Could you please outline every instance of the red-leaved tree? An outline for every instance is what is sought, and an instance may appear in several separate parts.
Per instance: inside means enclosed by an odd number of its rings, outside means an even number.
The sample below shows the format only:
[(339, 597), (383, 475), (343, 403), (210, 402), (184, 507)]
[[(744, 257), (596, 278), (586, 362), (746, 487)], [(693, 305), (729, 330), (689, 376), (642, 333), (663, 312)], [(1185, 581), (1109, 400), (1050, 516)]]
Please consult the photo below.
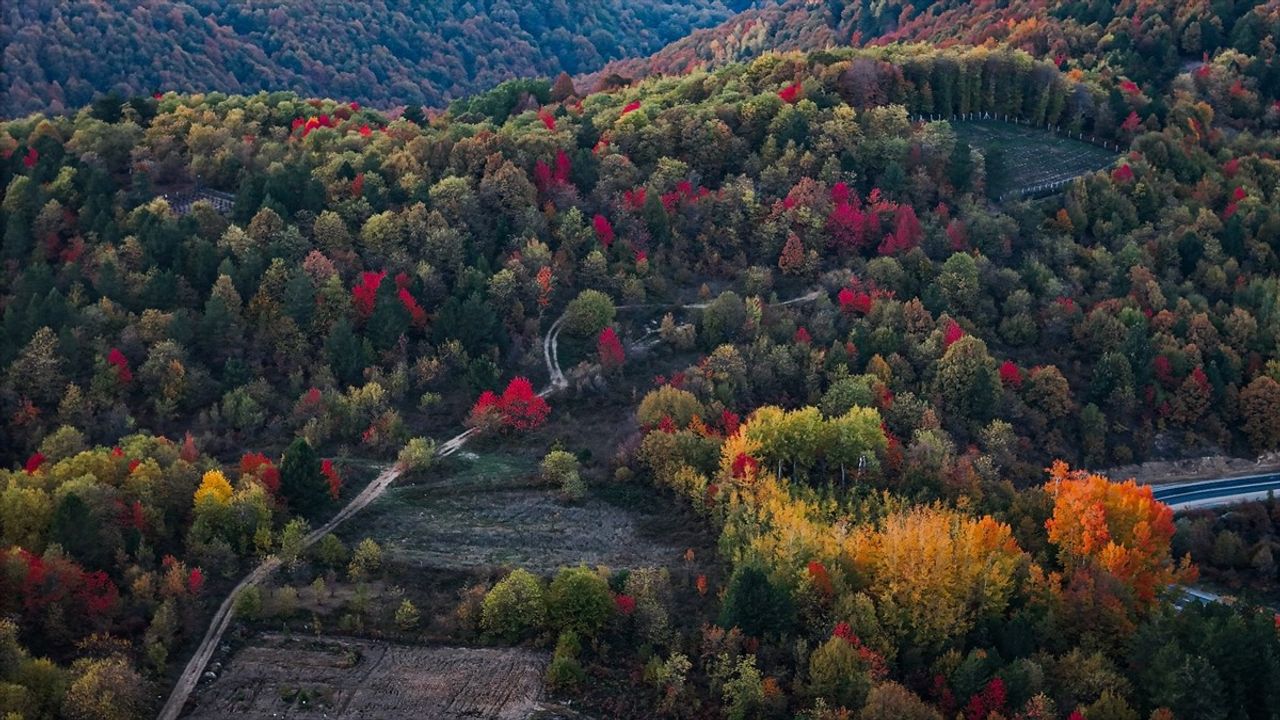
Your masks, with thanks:
[(326, 479), (331, 497), (334, 501), (338, 499), (341, 491), (342, 480), (331, 459), (323, 459), (321, 466), (321, 473)]
[(353, 303), (361, 319), (368, 319), (373, 311), (376, 300), (377, 291), (382, 281), (387, 275), (386, 271), (374, 272), (366, 271), (361, 273), (359, 282), (352, 288), (352, 295)]
[(598, 336), (597, 345), (598, 356), (601, 366), (606, 370), (612, 370), (622, 367), (625, 362), (625, 351), (616, 333), (612, 327), (605, 327)]
[(523, 377), (516, 377), (510, 381), (501, 396), (491, 391), (485, 391), (480, 395), (468, 416), (467, 425), (485, 430), (501, 428), (517, 430), (530, 430), (542, 425), (549, 415), (550, 409), (546, 401), (535, 393), (529, 380)]
[(593, 220), (593, 225), (597, 238), (603, 247), (608, 249), (614, 241), (615, 235), (613, 227), (608, 218), (601, 214), (596, 214)]

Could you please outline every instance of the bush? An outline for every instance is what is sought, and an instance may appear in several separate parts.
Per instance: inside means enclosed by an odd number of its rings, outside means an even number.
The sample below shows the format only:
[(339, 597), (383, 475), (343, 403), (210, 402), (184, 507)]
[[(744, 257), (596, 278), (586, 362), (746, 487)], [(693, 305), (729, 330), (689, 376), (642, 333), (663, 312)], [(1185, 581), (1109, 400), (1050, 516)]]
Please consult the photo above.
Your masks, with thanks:
[(277, 618), (288, 618), (294, 615), (297, 610), (298, 602), (298, 594), (296, 589), (292, 586), (286, 585), (275, 590), (272, 594), (270, 616)]
[(565, 477), (579, 471), (579, 463), (575, 455), (567, 451), (561, 450), (552, 450), (543, 459), (540, 465), (541, 477), (547, 484), (561, 485)]
[(737, 665), (732, 667), (722, 685), (722, 694), (725, 705), (725, 715), (732, 720), (744, 720), (749, 717), (759, 716), (765, 701), (765, 696), (762, 677), (756, 665), (756, 658), (752, 654), (738, 659)]
[(348, 565), (348, 573), (352, 581), (362, 581), (380, 570), (382, 559), (382, 551), (379, 545), (373, 540), (365, 537), (357, 546)]
[(478, 583), (460, 591), (460, 599), (454, 614), (458, 622), (464, 627), (472, 631), (478, 631), (481, 626), (484, 599), (488, 589), (484, 583)]
[(554, 656), (560, 656), (577, 658), (581, 651), (581, 642), (578, 634), (571, 630), (562, 630), (558, 637), (554, 652)]
[(416, 628), (420, 621), (420, 613), (411, 601), (406, 598), (401, 602), (394, 615), (394, 620), (397, 628), (404, 632), (408, 632)]
[(623, 584), (624, 594), (632, 598), (635, 604), (633, 616), (642, 636), (649, 642), (661, 644), (669, 642), (671, 633), (668, 609), (672, 592), (669, 573), (666, 568), (638, 568), (628, 573)]
[(645, 679), (662, 693), (660, 708), (665, 712), (671, 712), (685, 691), (688, 673), (692, 667), (691, 661), (682, 653), (674, 652), (664, 661), (656, 655), (651, 658), (645, 669)]
[(576, 689), (586, 680), (586, 675), (578, 660), (574, 658), (556, 655), (548, 667), (545, 680), (547, 684), (552, 690), (561, 692)]
[(572, 335), (579, 337), (593, 337), (614, 321), (616, 311), (612, 298), (597, 290), (588, 289), (580, 292), (578, 296), (568, 304), (565, 314), (564, 329)]
[(314, 551), (314, 557), (319, 563), (327, 568), (336, 570), (346, 565), (348, 561), (348, 550), (338, 537), (331, 533), (323, 536), (316, 545)]
[(565, 477), (560, 487), (561, 495), (565, 501), (572, 503), (580, 501), (586, 496), (587, 490), (586, 484), (579, 473), (575, 472)]
[(581, 650), (580, 641), (577, 634), (570, 630), (564, 630), (559, 636), (554, 653), (546, 674), (547, 685), (554, 691), (564, 691), (577, 688), (585, 681), (586, 676), (577, 657)]
[(585, 496), (586, 490), (585, 482), (581, 478), (578, 459), (572, 453), (562, 450), (553, 450), (546, 455), (541, 464), (541, 477), (545, 482), (559, 486), (564, 497), (571, 501), (576, 501)]
[(420, 472), (428, 470), (434, 461), (436, 447), (434, 441), (421, 437), (414, 437), (409, 440), (398, 454), (397, 463), (405, 472)]
[(260, 618), (262, 608), (262, 591), (256, 584), (245, 588), (236, 599), (233, 606), (235, 617), (250, 621)]
[(516, 569), (491, 589), (486, 595), (482, 604), (481, 625), (485, 632), (511, 640), (515, 640), (542, 629), (545, 625), (547, 612), (543, 589), (539, 579), (523, 569)]
[(597, 574), (585, 567), (561, 569), (550, 585), (546, 597), (549, 621), (554, 628), (564, 631), (569, 631), (584, 637), (592, 637), (596, 635), (611, 615), (614, 603), (606, 581)]

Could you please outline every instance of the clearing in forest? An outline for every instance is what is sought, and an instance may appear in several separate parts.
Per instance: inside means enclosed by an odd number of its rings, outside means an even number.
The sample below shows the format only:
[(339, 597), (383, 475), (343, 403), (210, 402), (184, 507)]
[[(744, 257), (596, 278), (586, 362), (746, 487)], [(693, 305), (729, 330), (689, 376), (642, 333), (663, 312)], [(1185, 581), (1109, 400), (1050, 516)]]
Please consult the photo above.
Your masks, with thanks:
[(383, 718), (412, 717), (446, 720), (481, 717), (502, 720), (525, 720), (540, 708), (547, 654), (524, 648), (463, 648), (410, 646), (346, 638), (264, 635), (236, 653), (218, 679), (198, 693), (196, 708), (186, 717), (190, 720), (209, 720), (234, 717), (248, 720), (305, 717)]
[(1118, 155), (1114, 152), (1082, 140), (1073, 139), (1038, 128), (1002, 122), (965, 121), (952, 123), (958, 139), (978, 148), (986, 159), (988, 195), (993, 198), (1013, 198), (1021, 194), (1034, 192), (1035, 188), (1050, 185), (1107, 167)]
[(368, 535), (379, 543), (389, 559), (411, 566), (453, 570), (505, 565), (522, 567), (537, 573), (550, 573), (561, 567), (579, 565), (630, 568), (649, 566), (678, 566), (686, 549), (707, 543), (700, 525), (674, 511), (653, 488), (629, 485), (595, 489), (579, 502), (567, 504), (559, 499), (555, 488), (537, 484), (537, 463), (532, 459), (504, 453), (476, 453), (462, 452), (431, 472), (431, 479), (424, 483), (393, 488), (366, 510), (359, 523), (349, 529), (351, 541)]

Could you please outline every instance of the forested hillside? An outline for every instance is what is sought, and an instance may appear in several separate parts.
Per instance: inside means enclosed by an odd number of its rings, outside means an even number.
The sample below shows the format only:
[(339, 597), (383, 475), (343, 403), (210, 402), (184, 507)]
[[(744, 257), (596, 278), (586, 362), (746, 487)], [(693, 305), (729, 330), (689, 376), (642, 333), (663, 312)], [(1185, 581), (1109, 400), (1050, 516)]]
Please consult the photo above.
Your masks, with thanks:
[[(706, 519), (729, 571), (721, 587), (686, 572), (687, 617), (673, 601), (670, 574), (564, 570), (550, 586), (523, 570), (441, 612), (478, 628), (463, 639), (556, 645), (547, 682), (571, 696), (610, 678), (598, 715), (610, 717), (860, 718), (1273, 717), (1280, 713), (1280, 644), (1272, 612), (1220, 606), (1174, 612), (1165, 591), (1196, 573), (1174, 550), (1173, 514), (1144, 488), (1069, 469), (1206, 453), (1255, 455), (1280, 445), (1280, 142), (1258, 70), (1272, 60), (1222, 51), (1157, 88), (1141, 87), (1099, 61), (1068, 69), (1015, 49), (896, 45), (785, 54), (587, 95), (561, 82), (514, 80), (431, 117), (391, 115), (358, 103), (281, 92), (108, 97), (68, 116), (33, 116), (0, 124), (0, 309), (0, 616), (0, 710), (33, 718), (141, 716), (213, 601), (205, 595), (269, 554), (297, 566), (308, 519), (324, 518), (367, 462), (466, 423), (514, 448), (547, 423), (570, 439), (592, 434), (589, 422), (628, 428), (626, 440), (581, 457), (551, 447), (539, 471), (581, 496), (580, 461), (617, 495), (650, 481)], [(1045, 126), (1106, 143), (1110, 165), (1080, 174), (1048, 197), (992, 202), (987, 185), (999, 152), (963, 141), (957, 125), (918, 117), (979, 112), (1019, 119), (1030, 143), (1064, 141)], [(320, 563), (350, 575), (342, 631), (360, 632), (377, 553), (319, 544)], [(552, 324), (563, 331), (564, 390), (549, 402), (538, 398)], [(199, 181), (234, 198), (227, 209), (160, 196)], [(1275, 564), (1239, 539), (1234, 552), (1276, 578)], [(623, 320), (637, 306), (661, 307), (646, 329)], [(660, 371), (637, 360), (643, 351), (668, 359)]]
[(1280, 63), (1274, 53), (1280, 33), (1280, 5), (1275, 2), (1183, 2), (1175, 0), (1135, 0), (1082, 2), (1013, 0), (1001, 3), (948, 0), (909, 2), (860, 0), (788, 1), (745, 11), (718, 26), (694, 33), (651, 56), (610, 63), (598, 76), (616, 74), (631, 78), (652, 74), (680, 74), (694, 67), (746, 60), (769, 50), (808, 50), (849, 45), (882, 44), (897, 41), (929, 42), (940, 46), (997, 44), (1021, 49), (1066, 68), (1089, 68), (1128, 78), (1142, 86), (1161, 87), (1199, 60), (1225, 52), (1245, 76), (1255, 78), (1255, 89), (1267, 102), (1280, 98)]
[(173, 90), (251, 93), (260, 90), (292, 90), (307, 95), (340, 97), (382, 107), (410, 104), (441, 106), (454, 97), (488, 88), (508, 78), (587, 72), (610, 60), (651, 53), (694, 29), (717, 23), (749, 4), (749, 0), (670, 0), (519, 2), (492, 0), (414, 2), (409, 0), (284, 2), (208, 0), (169, 2), (18, 0), (0, 7), (0, 93), (0, 115), (11, 117), (39, 110), (66, 112), (86, 104), (96, 95), (113, 89), (127, 95)]

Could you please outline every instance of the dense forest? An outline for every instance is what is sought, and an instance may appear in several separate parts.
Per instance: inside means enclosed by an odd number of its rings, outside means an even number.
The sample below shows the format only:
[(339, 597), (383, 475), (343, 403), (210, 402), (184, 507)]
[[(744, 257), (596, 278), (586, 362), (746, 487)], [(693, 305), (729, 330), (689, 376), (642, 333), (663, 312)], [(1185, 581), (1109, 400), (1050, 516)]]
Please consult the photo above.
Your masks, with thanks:
[[(106, 95), (68, 116), (31, 116), (0, 125), (3, 320), (0, 326), (0, 548), (0, 640), (0, 709), (24, 717), (134, 717), (150, 704), (146, 679), (161, 681), (210, 602), (203, 594), (268, 554), (296, 559), (301, 537), (343, 497), (364, 456), (420, 462), (442, 429), (466, 423), (513, 444), (556, 414), (526, 378), (543, 376), (543, 333), (562, 318), (572, 398), (607, 397), (637, 430), (625, 444), (591, 459), (620, 484), (652, 482), (705, 517), (730, 576), (720, 589), (690, 577), (688, 592), (717, 608), (705, 626), (677, 620), (667, 576), (563, 570), (551, 584), (517, 569), (485, 592), (476, 630), (485, 638), (555, 646), (547, 683), (571, 697), (613, 671), (634, 681), (625, 696), (596, 701), (605, 716), (881, 718), (1268, 718), (1280, 714), (1280, 644), (1273, 612), (1246, 607), (1173, 607), (1166, 587), (1193, 579), (1205, 541), (1142, 488), (1076, 469), (1208, 451), (1248, 455), (1280, 448), (1280, 168), (1272, 57), (1224, 48), (1152, 90), (1102, 64), (1068, 68), (1014, 48), (896, 45), (783, 54), (585, 95), (567, 81), (514, 80), (429, 118), (288, 92)], [(991, 152), (959, 140), (952, 123), (912, 118), (985, 111), (1101, 138), (1124, 149), (1115, 162), (1048, 198), (992, 203), (985, 192)], [(688, 366), (646, 381), (645, 393), (617, 393), (635, 338), (619, 339), (621, 307), (696, 305), (695, 316), (662, 315), (654, 335)], [(1255, 563), (1260, 583), (1276, 582), (1266, 531), (1239, 538), (1223, 561)], [(175, 201), (197, 183), (234, 196), (230, 210)], [(361, 579), (375, 572), (375, 547), (363, 545), (349, 559), (326, 561)], [(542, 472), (574, 486), (578, 459), (551, 451)]]
[(4, 88), (0, 115), (11, 117), (35, 111), (70, 112), (110, 89), (128, 95), (172, 90), (250, 93), (261, 90), (291, 90), (307, 95), (339, 97), (381, 107), (424, 104), (435, 106), (514, 77), (585, 73), (610, 60), (651, 53), (694, 29), (715, 24), (748, 5), (748, 0), (636, 1), (523, 3), (494, 0), (419, 3), (400, 0), (360, 3), (326, 0), (302, 3), (207, 0), (156, 2), (21, 0), (0, 8), (0, 88)]
[(1280, 98), (1280, 69), (1275, 58), (1275, 43), (1280, 34), (1280, 12), (1275, 3), (1124, 0), (1120, 2), (1015, 1), (999, 3), (940, 0), (932, 2), (789, 0), (741, 12), (718, 26), (695, 32), (649, 57), (612, 62), (597, 74), (636, 78), (650, 74), (679, 74), (697, 67), (747, 60), (769, 50), (803, 50), (845, 45), (882, 44), (899, 41), (928, 42), (943, 47), (954, 45), (997, 45), (1018, 48), (1064, 68), (1087, 68), (1126, 78), (1142, 86), (1162, 87), (1203, 59), (1226, 51), (1245, 76), (1256, 79), (1252, 89), (1270, 102)]

